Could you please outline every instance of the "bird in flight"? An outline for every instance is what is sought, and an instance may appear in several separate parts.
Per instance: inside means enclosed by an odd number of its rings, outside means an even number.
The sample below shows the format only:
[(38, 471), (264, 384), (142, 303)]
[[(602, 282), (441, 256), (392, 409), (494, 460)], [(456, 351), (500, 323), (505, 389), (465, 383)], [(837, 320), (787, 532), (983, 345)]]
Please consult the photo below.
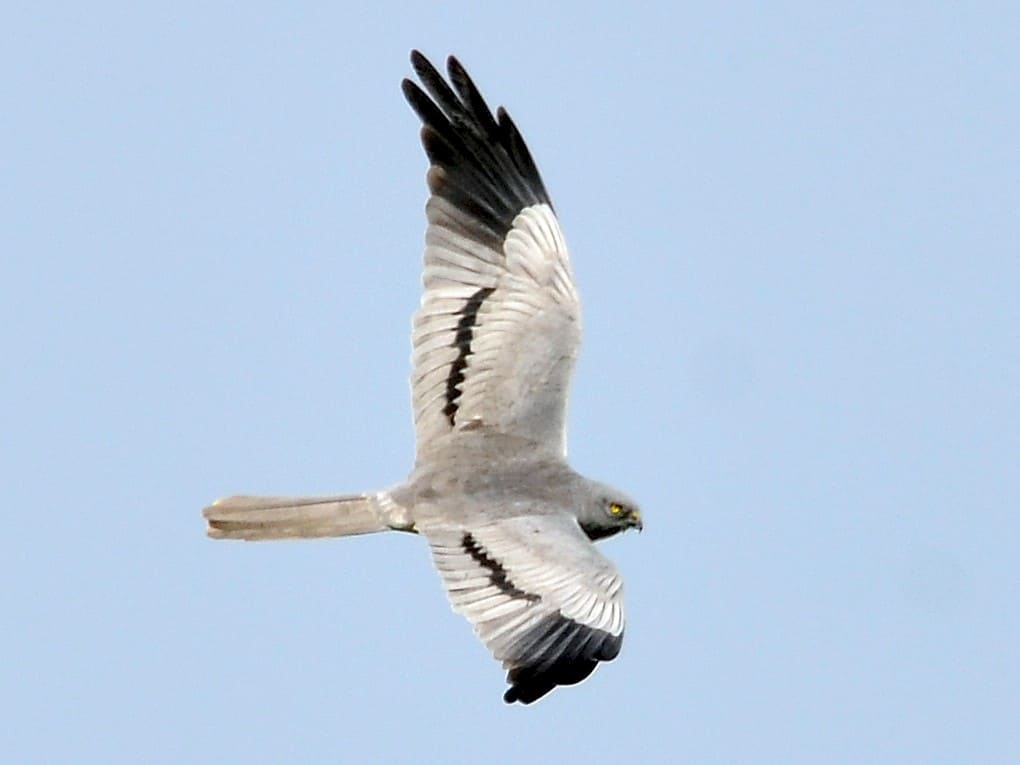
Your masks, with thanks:
[(231, 496), (204, 508), (209, 536), (219, 539), (257, 540), (345, 536), (393, 530), (423, 535), (453, 607), (473, 624), (476, 633), (508, 672), (504, 701), (530, 704), (560, 685), (576, 684), (619, 654), (625, 629), (621, 575), (592, 543), (642, 524), (637, 504), (620, 490), (579, 475), (567, 463), (565, 427), (569, 387), (580, 345), (581, 311), (565, 240), (543, 181), (518, 129), (502, 106), (493, 114), (462, 65), (452, 56), (447, 61), (448, 82), (420, 52), (412, 51), (411, 64), (421, 85), (405, 78), (402, 93), (422, 122), (421, 140), (429, 161), (422, 304), (413, 319), (411, 395), (416, 437), (416, 461), (405, 482), (375, 493), (316, 497)]

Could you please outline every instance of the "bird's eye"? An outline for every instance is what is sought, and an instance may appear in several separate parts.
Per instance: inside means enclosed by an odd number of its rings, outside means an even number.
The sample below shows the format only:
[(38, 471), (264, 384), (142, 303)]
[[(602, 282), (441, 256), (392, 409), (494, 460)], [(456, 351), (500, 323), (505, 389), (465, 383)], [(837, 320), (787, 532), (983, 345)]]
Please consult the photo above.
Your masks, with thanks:
[(612, 502), (609, 506), (610, 512), (614, 515), (618, 515), (622, 513), (624, 509), (623, 506), (618, 503)]

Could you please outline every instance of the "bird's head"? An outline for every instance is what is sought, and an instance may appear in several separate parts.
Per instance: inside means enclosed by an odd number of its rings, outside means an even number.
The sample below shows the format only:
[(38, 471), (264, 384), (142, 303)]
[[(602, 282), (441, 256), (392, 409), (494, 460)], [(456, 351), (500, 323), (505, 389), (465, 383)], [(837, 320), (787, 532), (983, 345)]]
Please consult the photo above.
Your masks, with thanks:
[(608, 486), (591, 482), (592, 490), (578, 519), (586, 534), (593, 540), (607, 537), (632, 528), (643, 529), (642, 517), (636, 502), (624, 493)]

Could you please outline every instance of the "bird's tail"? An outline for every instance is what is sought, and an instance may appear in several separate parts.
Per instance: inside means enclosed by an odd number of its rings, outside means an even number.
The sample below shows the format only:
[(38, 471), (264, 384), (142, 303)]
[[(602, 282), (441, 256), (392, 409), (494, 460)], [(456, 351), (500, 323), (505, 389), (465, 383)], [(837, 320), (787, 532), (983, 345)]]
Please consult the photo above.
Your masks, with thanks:
[(348, 536), (383, 531), (389, 528), (384, 519), (378, 494), (320, 497), (279, 497), (233, 496), (220, 499), (204, 509), (203, 515), (208, 525), (207, 532), (210, 537), (220, 539), (262, 540)]

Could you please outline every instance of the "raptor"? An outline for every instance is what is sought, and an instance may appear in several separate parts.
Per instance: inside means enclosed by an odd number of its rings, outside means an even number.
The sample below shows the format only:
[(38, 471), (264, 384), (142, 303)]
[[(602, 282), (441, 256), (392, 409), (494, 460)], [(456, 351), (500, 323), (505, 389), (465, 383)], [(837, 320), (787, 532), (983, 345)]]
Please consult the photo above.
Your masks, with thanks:
[(502, 107), (493, 113), (459, 61), (448, 58), (448, 81), (416, 50), (410, 59), (420, 85), (405, 78), (402, 92), (422, 122), (421, 140), (429, 161), (422, 301), (413, 321), (411, 394), (416, 437), (416, 461), (405, 482), (378, 492), (317, 497), (232, 496), (217, 501), (203, 511), (211, 538), (257, 540), (346, 536), (393, 530), (424, 536), (454, 609), (465, 616), (508, 674), (504, 701), (530, 704), (560, 685), (577, 684), (620, 652), (625, 624), (621, 576), (592, 543), (643, 523), (636, 503), (621, 491), (578, 474), (568, 465), (565, 428), (569, 388), (581, 340), (581, 310), (564, 236), (537, 167), (517, 127)]

